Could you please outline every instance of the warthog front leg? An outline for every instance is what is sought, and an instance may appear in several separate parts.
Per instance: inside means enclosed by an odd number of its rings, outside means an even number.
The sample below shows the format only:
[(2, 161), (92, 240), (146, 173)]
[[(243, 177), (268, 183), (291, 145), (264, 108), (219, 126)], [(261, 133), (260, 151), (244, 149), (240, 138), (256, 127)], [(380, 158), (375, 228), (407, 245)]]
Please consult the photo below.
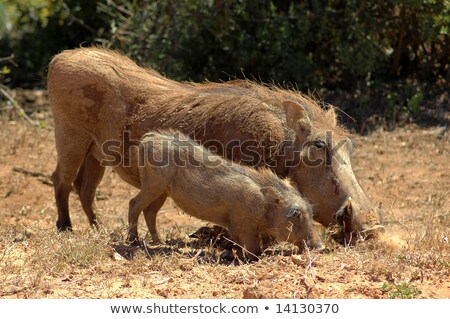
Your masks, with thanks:
[[(145, 190), (145, 188), (139, 192), (137, 196), (130, 200), (129, 205), (128, 219), (129, 225), (128, 236), (128, 240), (131, 244), (135, 245), (139, 243), (138, 236), (138, 232), (137, 228), (139, 215), (143, 210), (148, 208), (153, 210), (157, 205), (150, 207), (154, 202), (166, 195), (158, 193), (151, 193)], [(154, 215), (155, 219), (157, 211)]]
[(238, 228), (236, 227), (230, 227), (230, 234), (237, 244), (243, 248), (238, 251), (238, 257), (241, 258), (251, 260), (258, 260), (262, 252), (261, 250), (259, 236), (257, 231), (246, 225), (248, 228), (243, 229), (242, 226)]
[(159, 244), (160, 242), (156, 227), (156, 220), (157, 214), (158, 212), (165, 202), (167, 195), (165, 194), (159, 197), (146, 208), (144, 210), (144, 215), (147, 226), (150, 233), (152, 237), (152, 240), (154, 244)]

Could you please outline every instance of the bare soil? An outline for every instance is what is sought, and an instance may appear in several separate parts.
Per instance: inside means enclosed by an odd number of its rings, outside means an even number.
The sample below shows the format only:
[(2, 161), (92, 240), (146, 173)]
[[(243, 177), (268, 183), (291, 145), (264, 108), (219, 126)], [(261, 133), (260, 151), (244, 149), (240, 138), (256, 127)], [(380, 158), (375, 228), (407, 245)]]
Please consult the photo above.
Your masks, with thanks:
[[(71, 213), (74, 229), (72, 233), (56, 233), (56, 209), (49, 177), (56, 165), (56, 155), (51, 117), (44, 92), (34, 92), (24, 98), (33, 108), (32, 118), (39, 122), (39, 127), (34, 127), (8, 110), (2, 110), (0, 124), (0, 298), (450, 298), (450, 270), (449, 247), (450, 211), (450, 171), (449, 166), (450, 144), (448, 127), (423, 128), (410, 125), (390, 131), (377, 130), (366, 136), (357, 136), (353, 164), (360, 182), (374, 203), (382, 202), (384, 223), (387, 230), (384, 240), (361, 242), (355, 247), (340, 246), (328, 240), (332, 252), (325, 254), (310, 252), (295, 254), (290, 245), (276, 245), (259, 261), (254, 263), (226, 262), (218, 258), (223, 250), (209, 242), (201, 242), (188, 236), (206, 223), (186, 215), (169, 199), (158, 215), (158, 227), (166, 244), (154, 247), (148, 238), (146, 247), (132, 251), (124, 245), (128, 202), (138, 191), (124, 182), (111, 170), (107, 171), (97, 193), (97, 209), (102, 225), (99, 231), (91, 230), (76, 195), (71, 193)], [(139, 232), (145, 234), (146, 228), (142, 219)]]

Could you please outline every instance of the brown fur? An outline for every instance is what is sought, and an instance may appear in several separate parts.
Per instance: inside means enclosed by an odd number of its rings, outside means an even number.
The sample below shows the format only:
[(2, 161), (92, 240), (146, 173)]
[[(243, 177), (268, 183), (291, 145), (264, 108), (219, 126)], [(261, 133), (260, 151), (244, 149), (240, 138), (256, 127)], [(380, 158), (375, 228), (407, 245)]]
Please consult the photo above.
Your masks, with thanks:
[[(152, 132), (145, 135), (140, 145), (138, 158), (144, 159), (139, 169), (141, 190), (137, 196), (130, 201), (129, 220), (130, 229), (129, 238), (131, 242), (137, 241), (137, 223), (140, 212), (162, 196), (171, 196), (177, 205), (190, 215), (212, 222), (227, 228), (234, 240), (254, 256), (260, 255), (259, 238), (269, 236), (281, 241), (289, 241), (303, 249), (305, 244), (312, 248), (323, 248), (320, 238), (313, 226), (311, 207), (290, 184), (280, 179), (271, 171), (267, 169), (258, 170), (233, 163), (211, 153), (182, 134), (171, 132)], [(155, 225), (148, 225), (154, 240), (158, 241)], [(161, 158), (167, 158), (163, 165), (157, 163)], [(296, 216), (287, 216), (294, 208)], [(152, 219), (156, 220), (156, 210)]]
[[(339, 151), (349, 169), (343, 170), (334, 166), (308, 167), (300, 164), (294, 167), (288, 167), (285, 160), (298, 150), (304, 159), (309, 148), (303, 143), (325, 138), (327, 130), (333, 137), (333, 145), (328, 145), (329, 150), (340, 142), (348, 143), (348, 132), (337, 124), (334, 109), (323, 110), (317, 102), (299, 93), (245, 80), (216, 83), (197, 84), (188, 82), (182, 83), (165, 78), (156, 71), (142, 68), (126, 57), (116, 52), (99, 48), (82, 48), (64, 52), (54, 57), (49, 67), (48, 80), (49, 97), (55, 122), (55, 133), (58, 156), (58, 164), (54, 174), (56, 203), (58, 207), (58, 229), (71, 228), (67, 199), (71, 183), (76, 179), (85, 194), (81, 200), (91, 223), (95, 223), (92, 207), (92, 196), (103, 174), (103, 169), (99, 164), (105, 157), (101, 150), (102, 144), (109, 140), (122, 140), (123, 132), (128, 130), (132, 139), (138, 140), (149, 130), (169, 128), (179, 130), (203, 144), (215, 140), (226, 146), (232, 141), (248, 142), (247, 148), (253, 148), (262, 160), (246, 158), (241, 151), (230, 146), (216, 151), (219, 155), (250, 166), (269, 166), (278, 175), (283, 177), (290, 176), (302, 194), (315, 204), (315, 218), (326, 226), (335, 223), (335, 214), (346, 203), (348, 196), (352, 197), (356, 212), (372, 210), (372, 206), (356, 180), (351, 167), (349, 147), (343, 147)], [(134, 158), (130, 158), (132, 167), (116, 166), (115, 169), (122, 179), (135, 186), (140, 187), (139, 175)], [(293, 110), (294, 118), (286, 120), (288, 109)], [(313, 151), (320, 158), (324, 156), (323, 151)], [(82, 165), (91, 156), (90, 165)], [(288, 107), (286, 101), (292, 102)]]

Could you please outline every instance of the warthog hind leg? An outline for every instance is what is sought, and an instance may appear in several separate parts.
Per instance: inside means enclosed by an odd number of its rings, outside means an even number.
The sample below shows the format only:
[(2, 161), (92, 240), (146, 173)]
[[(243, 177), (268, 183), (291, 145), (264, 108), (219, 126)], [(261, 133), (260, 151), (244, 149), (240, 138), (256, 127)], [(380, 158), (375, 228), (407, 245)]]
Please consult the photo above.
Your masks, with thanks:
[(101, 165), (99, 161), (91, 154), (88, 154), (85, 159), (83, 164), (79, 170), (75, 181), (74, 185), (78, 194), (83, 208), (88, 218), (89, 222), (91, 226), (98, 226), (98, 221), (96, 215), (94, 211), (93, 206), (95, 198), (96, 190), (100, 182), (103, 177), (105, 171), (105, 167)]
[(75, 140), (72, 134), (60, 134), (57, 123), (55, 123), (55, 133), (56, 147), (58, 155), (57, 166), (52, 176), (52, 180), (54, 185), (56, 205), (58, 212), (58, 218), (56, 226), (59, 231), (70, 230), (72, 227), (69, 212), (69, 195), (74, 181), (80, 166), (82, 164), (91, 142), (88, 136), (84, 137), (78, 136)]

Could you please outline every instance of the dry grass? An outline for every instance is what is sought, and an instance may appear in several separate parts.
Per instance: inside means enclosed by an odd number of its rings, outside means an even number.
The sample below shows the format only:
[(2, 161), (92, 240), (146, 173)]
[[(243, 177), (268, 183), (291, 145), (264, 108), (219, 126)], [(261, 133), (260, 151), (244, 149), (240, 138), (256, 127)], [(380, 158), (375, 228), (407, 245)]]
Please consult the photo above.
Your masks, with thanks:
[[(438, 128), (426, 129), (410, 127), (390, 132), (378, 131), (367, 137), (357, 137), (358, 149), (355, 155), (356, 172), (363, 186), (375, 201), (383, 201), (387, 235), (384, 241), (361, 243), (355, 247), (345, 247), (329, 242), (332, 251), (326, 255), (309, 252), (294, 256), (289, 245), (276, 245), (257, 263), (224, 262), (220, 258), (221, 248), (189, 238), (189, 234), (206, 223), (184, 215), (169, 199), (158, 216), (159, 228), (165, 245), (152, 246), (150, 240), (145, 248), (131, 251), (124, 246), (128, 201), (137, 191), (124, 183), (113, 172), (108, 171), (99, 188), (97, 205), (102, 223), (101, 231), (91, 231), (75, 195), (71, 196), (72, 217), (75, 228), (74, 233), (57, 233), (55, 229), (56, 214), (52, 188), (33, 177), (12, 171), (15, 166), (49, 175), (54, 168), (56, 157), (50, 116), (44, 106), (37, 115), (45, 128), (32, 128), (26, 122), (5, 117), (1, 120), (0, 197), (0, 298), (450, 298), (450, 266), (449, 251), (450, 207), (449, 203), (450, 175), (448, 168), (449, 145), (448, 134)], [(146, 230), (142, 222), (140, 231), (143, 235)]]

